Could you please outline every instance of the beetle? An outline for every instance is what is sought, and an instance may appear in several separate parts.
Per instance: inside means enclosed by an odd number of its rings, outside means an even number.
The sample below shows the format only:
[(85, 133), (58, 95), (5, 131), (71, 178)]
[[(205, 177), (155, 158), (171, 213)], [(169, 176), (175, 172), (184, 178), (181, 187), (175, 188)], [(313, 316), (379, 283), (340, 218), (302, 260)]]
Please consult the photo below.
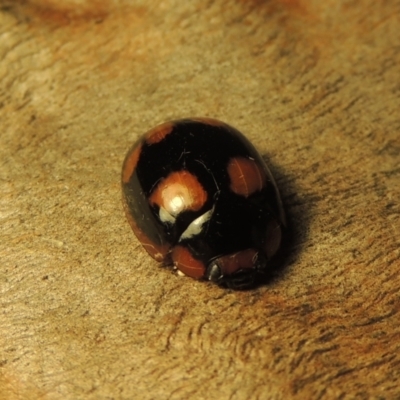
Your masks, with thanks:
[(258, 284), (261, 276), (267, 273), (273, 259), (280, 249), (286, 226), (286, 220), (279, 192), (271, 172), (261, 156), (245, 136), (234, 128), (218, 120), (207, 118), (189, 118), (167, 122), (157, 126), (139, 138), (128, 152), (123, 163), (121, 180), (125, 213), (134, 233), (150, 256), (166, 265), (172, 265), (182, 273), (192, 278), (212, 281), (222, 286), (238, 289), (251, 288)]

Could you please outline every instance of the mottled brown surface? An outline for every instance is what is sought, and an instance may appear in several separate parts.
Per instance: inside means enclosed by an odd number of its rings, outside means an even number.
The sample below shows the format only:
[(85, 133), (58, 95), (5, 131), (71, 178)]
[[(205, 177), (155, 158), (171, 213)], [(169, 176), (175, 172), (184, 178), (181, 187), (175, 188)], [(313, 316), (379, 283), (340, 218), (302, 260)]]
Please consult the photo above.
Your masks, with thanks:
[[(399, 300), (400, 240), (400, 1), (230, 0), (200, 1), (0, 0), (0, 100), (1, 256), (0, 399), (305, 399), (400, 398), (400, 305)], [(169, 119), (195, 115), (221, 119), (243, 131), (271, 161), (294, 227), (295, 240), (288, 252), (286, 269), (269, 285), (250, 292), (233, 292), (178, 276), (156, 266), (134, 238), (122, 210), (119, 182), (122, 159), (135, 138), (155, 125)]]

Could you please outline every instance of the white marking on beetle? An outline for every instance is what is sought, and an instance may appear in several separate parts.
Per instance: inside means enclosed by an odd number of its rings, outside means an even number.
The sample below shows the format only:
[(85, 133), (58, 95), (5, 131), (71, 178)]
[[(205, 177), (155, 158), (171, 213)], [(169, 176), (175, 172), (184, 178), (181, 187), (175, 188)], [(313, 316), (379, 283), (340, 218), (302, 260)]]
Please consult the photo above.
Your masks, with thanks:
[(211, 219), (214, 209), (211, 209), (199, 217), (192, 221), (186, 229), (182, 234), (179, 240), (180, 241), (184, 239), (188, 239), (191, 238), (196, 235), (200, 234), (203, 229), (203, 226)]
[(159, 217), (162, 222), (165, 223), (171, 223), (171, 224), (175, 223), (176, 219), (176, 218), (165, 210), (165, 208), (161, 207), (160, 208), (159, 213)]

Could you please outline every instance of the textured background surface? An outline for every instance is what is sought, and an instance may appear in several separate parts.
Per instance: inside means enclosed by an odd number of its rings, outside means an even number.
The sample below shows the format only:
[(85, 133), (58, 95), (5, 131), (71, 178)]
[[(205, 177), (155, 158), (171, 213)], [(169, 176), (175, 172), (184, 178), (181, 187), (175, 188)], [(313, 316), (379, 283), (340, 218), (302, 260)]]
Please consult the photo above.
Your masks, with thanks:
[[(148, 1), (52, 0), (0, 0), (0, 177), (1, 257), (0, 399), (211, 399), (400, 398), (400, 301), (399, 296), (400, 242), (400, 1), (235, 0), (193, 1), (165, 0), (149, 7)], [(126, 151), (137, 136), (163, 120), (194, 115), (215, 117), (241, 129), (270, 160), (295, 230), (295, 242), (287, 251), (286, 269), (269, 285), (250, 292), (232, 292), (174, 275), (149, 259), (132, 234), (121, 209), (119, 180), (120, 168)]]

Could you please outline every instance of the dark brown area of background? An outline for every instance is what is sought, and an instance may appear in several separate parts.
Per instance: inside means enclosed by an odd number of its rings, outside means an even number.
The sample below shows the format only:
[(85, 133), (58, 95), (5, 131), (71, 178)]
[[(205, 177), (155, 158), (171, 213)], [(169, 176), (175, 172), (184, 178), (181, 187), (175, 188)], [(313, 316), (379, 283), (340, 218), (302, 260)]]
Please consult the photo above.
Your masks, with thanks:
[[(89, 0), (0, 0), (0, 280), (0, 399), (305, 399), (400, 398), (400, 305), (399, 300), (400, 266), (400, 1), (211, 0), (207, 2), (168, 0), (152, 3), (142, 0), (99, 1)], [(271, 284), (250, 292), (234, 292), (178, 276), (149, 258), (133, 236), (122, 212), (119, 182), (122, 159), (135, 138), (162, 121), (188, 116), (206, 116), (221, 119), (243, 131), (272, 163), (295, 233), (295, 240), (287, 252), (286, 267)]]

